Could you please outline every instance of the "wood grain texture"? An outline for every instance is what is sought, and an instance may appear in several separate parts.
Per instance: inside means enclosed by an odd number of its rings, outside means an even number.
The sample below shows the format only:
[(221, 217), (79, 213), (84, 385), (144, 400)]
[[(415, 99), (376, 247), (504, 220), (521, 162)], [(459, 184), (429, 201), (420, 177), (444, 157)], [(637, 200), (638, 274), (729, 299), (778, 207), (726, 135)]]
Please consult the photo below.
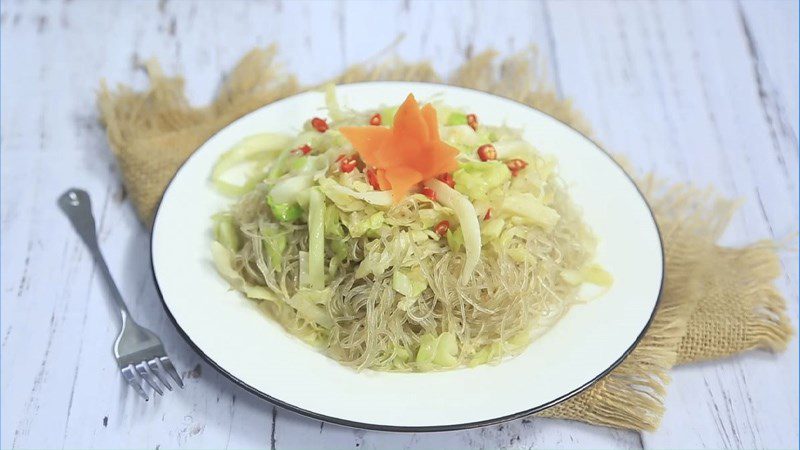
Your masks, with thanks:
[[(394, 52), (406, 59), (430, 58), (443, 73), (484, 48), (495, 48), (506, 54), (538, 44), (559, 92), (576, 100), (608, 148), (627, 155), (638, 170), (653, 170), (673, 180), (712, 186), (744, 201), (724, 239), (733, 245), (767, 237), (784, 238), (798, 229), (798, 7), (796, 2), (501, 2), (385, 2), (379, 7), (358, 1), (187, 2), (76, 2), (0, 2), (1, 103), (0, 164), (1, 289), (0, 324), (2, 406), (0, 448), (298, 448), (576, 448), (797, 448), (798, 436), (798, 340), (782, 355), (758, 353), (674, 370), (663, 426), (655, 434), (620, 431), (561, 421), (530, 419), (475, 430), (433, 434), (397, 434), (360, 431), (314, 421), (270, 405), (239, 388), (204, 364), (172, 328), (160, 305), (149, 272), (148, 238), (127, 201), (97, 117), (93, 98), (101, 78), (142, 88), (147, 82), (137, 63), (158, 56), (167, 71), (186, 73), (189, 97), (198, 104), (209, 100), (222, 75), (251, 46), (279, 43), (282, 61), (305, 82), (318, 81), (377, 54), (403, 35)], [(87, 253), (55, 206), (56, 196), (74, 184), (92, 192), (102, 248), (133, 314), (162, 337), (188, 385), (183, 392), (143, 404), (122, 382), (109, 351), (118, 325)], [(788, 296), (791, 316), (798, 317), (797, 254), (786, 254), (779, 288)]]

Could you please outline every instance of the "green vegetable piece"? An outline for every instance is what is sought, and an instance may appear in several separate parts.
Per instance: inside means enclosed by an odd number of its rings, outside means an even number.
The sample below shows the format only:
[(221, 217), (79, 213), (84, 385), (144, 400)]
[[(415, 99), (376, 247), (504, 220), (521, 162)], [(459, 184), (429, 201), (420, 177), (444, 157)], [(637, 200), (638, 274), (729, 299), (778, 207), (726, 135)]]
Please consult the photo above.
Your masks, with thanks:
[(490, 143), (468, 125), (463, 123), (463, 125), (445, 126), (441, 128), (441, 136), (442, 140), (458, 149), (461, 153), (473, 156), (477, 148), (481, 145)]
[(449, 114), (446, 121), (445, 125), (447, 126), (464, 125), (468, 124), (467, 116), (463, 113), (454, 112)]
[(561, 276), (564, 280), (573, 285), (579, 285), (583, 283), (590, 283), (602, 287), (610, 287), (613, 283), (613, 276), (609, 273), (598, 264), (594, 263), (584, 267), (579, 271), (569, 269), (562, 271)]
[(273, 204), (289, 204), (298, 203), (302, 205), (307, 205), (308, 197), (308, 189), (313, 186), (313, 176), (307, 174), (303, 175), (299, 175), (283, 179), (273, 185), (268, 194)]
[(429, 334), (424, 334), (420, 339), (420, 345), (416, 357), (416, 363), (432, 363), (436, 354), (437, 339), (434, 336)]
[(436, 352), (433, 361), (433, 363), (443, 367), (454, 367), (458, 362), (458, 344), (455, 336), (449, 332), (443, 332), (438, 338)]
[(583, 281), (582, 275), (580, 271), (569, 269), (565, 269), (560, 274), (562, 278), (567, 282), (572, 285), (580, 285)]
[(308, 262), (309, 266), (308, 270), (311, 287), (317, 290), (323, 289), (325, 284), (324, 241), (325, 195), (317, 188), (311, 190), (310, 196), (309, 207), (308, 229), (309, 235), (309, 252)]
[(233, 267), (231, 262), (233, 255), (231, 251), (224, 247), (224, 244), (214, 241), (211, 248), (213, 261), (220, 275), (225, 278), (233, 289), (243, 292), (249, 298), (259, 300), (267, 300), (275, 304), (281, 302), (268, 289), (263, 286), (255, 285), (248, 283)]
[(295, 203), (290, 204), (276, 203), (272, 201), (272, 196), (267, 196), (267, 202), (270, 207), (273, 214), (278, 221), (285, 222), (294, 222), (302, 216), (303, 211), (299, 204)]
[(503, 202), (502, 211), (521, 218), (527, 222), (540, 226), (548, 232), (552, 230), (560, 218), (559, 213), (553, 209), (546, 206), (537, 197), (530, 193), (508, 195)]
[(449, 332), (445, 332), (436, 337), (430, 334), (423, 335), (420, 339), (420, 346), (417, 353), (416, 362), (422, 366), (431, 365), (442, 367), (452, 367), (458, 364), (458, 343), (455, 335)]
[(466, 258), (462, 271), (460, 282), (465, 283), (471, 276), (480, 258), (481, 246), (480, 226), (478, 222), (477, 215), (473, 204), (468, 197), (451, 188), (444, 183), (438, 180), (429, 180), (425, 185), (433, 189), (442, 205), (446, 206), (452, 209), (458, 219), (461, 231), (464, 237), (464, 243)]
[(473, 367), (487, 363), (489, 359), (490, 355), (490, 350), (489, 346), (485, 346), (480, 350), (471, 358), (467, 364), (469, 367)]
[(310, 160), (307, 156), (303, 156), (295, 159), (291, 162), (290, 167), (290, 171), (295, 172), (300, 172), (309, 164)]
[(486, 129), (477, 131), (478, 134), (481, 138), (482, 139), (491, 143), (493, 143), (499, 140), (499, 137), (496, 131), (492, 130), (484, 130)]
[[(219, 157), (212, 170), (211, 181), (221, 193), (231, 196), (240, 196), (250, 191), (264, 178), (263, 169), (274, 157), (275, 153), (286, 147), (291, 140), (289, 136), (269, 133), (262, 133), (244, 139)], [(244, 164), (256, 165), (256, 173), (248, 177), (244, 184), (238, 184), (225, 180), (225, 174), (231, 169)]]
[(369, 216), (366, 220), (364, 220), (355, 222), (350, 224), (349, 229), (350, 235), (353, 237), (360, 237), (366, 235), (371, 230), (377, 230), (383, 225), (385, 218), (385, 212), (379, 211)]
[(341, 260), (335, 257), (329, 260), (328, 267), (328, 273), (330, 277), (335, 277), (339, 269), (341, 262)]
[(374, 191), (360, 192), (340, 184), (336, 181), (330, 178), (321, 178), (317, 181), (322, 191), (340, 210), (350, 212), (363, 210), (364, 206), (364, 202), (378, 206), (391, 206), (392, 202), (391, 191)]
[(499, 161), (487, 161), (485, 162), (470, 162), (461, 164), (460, 168), (453, 173), (453, 177), (455, 181), (455, 189), (473, 200), (480, 200), (485, 199), (490, 191), (501, 186), (511, 178), (511, 173), (505, 164)]
[(380, 111), (381, 117), (381, 121), (383, 126), (393, 126), (394, 117), (399, 107), (395, 106), (396, 107), (390, 107), (384, 108)]
[(329, 289), (320, 290), (310, 289), (301, 289), (292, 296), (285, 299), (286, 303), (297, 310), (300, 316), (321, 326), (328, 329), (333, 326), (333, 320), (327, 310), (321, 306), (327, 303), (331, 294)]
[(266, 178), (271, 179), (277, 179), (281, 177), (285, 172), (285, 168), (286, 162), (291, 153), (292, 149), (287, 148), (282, 151), (277, 158), (271, 167)]
[(345, 116), (339, 104), (336, 96), (335, 85), (334, 83), (327, 83), (325, 86), (325, 100), (326, 106), (328, 110), (329, 116), (335, 121), (342, 120)]
[(530, 262), (535, 262), (535, 258), (531, 255), (527, 249), (523, 248), (511, 248), (506, 250), (506, 254), (516, 261), (518, 263), (523, 263), (527, 261)]
[(228, 249), (234, 252), (238, 251), (240, 248), (240, 242), (237, 230), (233, 220), (231, 217), (223, 217), (217, 222), (215, 229), (215, 239)]
[(415, 297), (421, 294), (428, 286), (427, 282), (418, 267), (410, 270), (395, 270), (392, 281), (392, 286), (395, 291), (407, 297)]
[(330, 240), (330, 245), (335, 257), (340, 260), (345, 260), (347, 257), (347, 247), (342, 239), (335, 238)]
[(610, 287), (613, 283), (613, 276), (603, 268), (597, 264), (591, 264), (583, 269), (582, 271), (584, 279), (588, 282), (603, 287)]
[(394, 346), (395, 354), (395, 360), (404, 363), (408, 362), (411, 357), (411, 352), (407, 349), (403, 347), (399, 346)]
[(516, 334), (507, 340), (506, 343), (516, 349), (517, 348), (521, 348), (526, 346), (530, 341), (530, 334), (527, 330)]
[(325, 229), (325, 236), (328, 238), (340, 238), (344, 237), (344, 230), (341, 224), (337, 208), (325, 208), (325, 219), (324, 223)]
[(446, 218), (442, 212), (434, 209), (420, 209), (418, 212), (421, 225), (423, 229), (427, 229), (432, 228), (437, 224)]
[(506, 221), (500, 218), (496, 218), (484, 222), (481, 231), (481, 235), (484, 243), (491, 241), (495, 239), (499, 238), (503, 230)]
[(496, 341), (495, 343), (482, 347), (472, 358), (467, 364), (470, 367), (474, 367), (480, 365), (485, 364), (492, 360), (496, 356), (502, 354), (502, 344)]
[(463, 235), (460, 228), (457, 228), (454, 232), (451, 228), (447, 231), (446, 238), (448, 245), (452, 251), (456, 252), (460, 251), (464, 243)]
[(286, 234), (277, 229), (277, 227), (271, 227), (262, 229), (262, 235), (264, 246), (273, 268), (280, 272), (282, 269), (282, 256), (287, 246), (287, 241)]

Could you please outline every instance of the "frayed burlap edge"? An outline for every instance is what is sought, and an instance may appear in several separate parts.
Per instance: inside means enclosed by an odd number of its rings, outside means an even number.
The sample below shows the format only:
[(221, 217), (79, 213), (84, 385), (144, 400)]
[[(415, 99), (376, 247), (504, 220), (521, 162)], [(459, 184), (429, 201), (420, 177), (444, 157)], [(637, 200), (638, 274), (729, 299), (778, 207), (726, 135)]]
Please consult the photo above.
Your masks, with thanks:
[[(668, 371), (674, 364), (724, 356), (755, 348), (782, 350), (794, 332), (785, 311), (785, 301), (771, 283), (780, 272), (774, 243), (764, 242), (738, 249), (720, 248), (715, 243), (735, 210), (735, 203), (685, 185), (670, 187), (650, 175), (637, 181), (654, 211), (665, 246), (666, 278), (659, 306), (648, 332), (628, 357), (612, 372), (580, 394), (539, 414), (544, 417), (563, 418), (622, 428), (653, 431), (663, 415), (663, 400), (669, 380)], [(98, 102), (111, 147), (118, 161), (126, 187), (142, 221), (149, 224), (158, 201), (170, 179), (189, 155), (214, 133), (237, 118), (261, 106), (302, 90), (294, 77), (283, 72), (275, 62), (276, 48), (272, 47), (248, 52), (223, 83), (216, 100), (207, 107), (193, 108), (184, 97), (182, 78), (165, 78), (156, 62), (146, 63), (152, 86), (145, 92), (135, 92), (121, 85), (114, 92), (102, 84)], [(494, 52), (485, 52), (469, 60), (445, 80), (427, 63), (407, 63), (397, 59), (385, 59), (379, 64), (352, 66), (333, 81), (340, 83), (376, 80), (395, 80), (440, 82), (478, 89), (519, 101), (549, 114), (590, 137), (590, 127), (569, 101), (559, 98), (547, 82), (535, 48), (530, 51), (498, 62)], [(726, 288), (732, 281), (738, 291)], [(738, 314), (729, 314), (733, 303)], [(716, 288), (713, 298), (706, 295)]]
[(141, 220), (149, 226), (156, 206), (165, 188), (183, 162), (204, 142), (219, 130), (237, 118), (262, 106), (301, 91), (295, 77), (284, 73), (275, 62), (276, 48), (254, 50), (245, 55), (223, 83), (214, 102), (210, 106), (195, 108), (190, 105), (184, 94), (184, 82), (182, 78), (171, 78), (164, 76), (158, 63), (152, 59), (145, 64), (152, 85), (144, 92), (135, 92), (124, 86), (120, 86), (113, 92), (102, 82), (98, 98), (101, 119), (106, 127), (109, 142), (118, 162), (125, 186)]

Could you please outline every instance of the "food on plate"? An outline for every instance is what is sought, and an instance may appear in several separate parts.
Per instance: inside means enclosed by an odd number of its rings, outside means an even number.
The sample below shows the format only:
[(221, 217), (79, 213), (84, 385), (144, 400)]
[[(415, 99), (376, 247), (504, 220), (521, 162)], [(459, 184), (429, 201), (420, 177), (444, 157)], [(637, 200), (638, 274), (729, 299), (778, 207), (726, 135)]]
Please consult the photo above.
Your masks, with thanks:
[(235, 204), (213, 217), (214, 239), (211, 250), (218, 271), (232, 287), (254, 301), (288, 331), (341, 363), (355, 368), (389, 371), (432, 371), (497, 362), (523, 351), (531, 341), (551, 327), (571, 306), (586, 300), (580, 290), (589, 283), (607, 289), (612, 283), (611, 275), (594, 261), (596, 241), (557, 174), (556, 160), (539, 152), (523, 139), (521, 130), (484, 123), (479, 111), (461, 110), (436, 102), (419, 103), (411, 93), (400, 105), (353, 112), (340, 106), (331, 85), (326, 92), (327, 114), (311, 114), (296, 135), (265, 133), (247, 137), (219, 158), (211, 177), (219, 192), (237, 198)]

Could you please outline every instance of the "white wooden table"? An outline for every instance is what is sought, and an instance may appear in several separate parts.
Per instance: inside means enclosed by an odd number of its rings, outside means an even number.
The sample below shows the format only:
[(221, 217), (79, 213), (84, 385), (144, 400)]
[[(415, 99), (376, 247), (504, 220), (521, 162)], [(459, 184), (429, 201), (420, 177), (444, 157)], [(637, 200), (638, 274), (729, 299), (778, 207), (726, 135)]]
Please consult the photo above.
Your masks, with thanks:
[[(620, 431), (562, 421), (530, 419), (469, 431), (432, 434), (392, 434), (349, 429), (308, 419), (274, 407), (237, 387), (204, 363), (171, 327), (157, 298), (149, 268), (148, 237), (126, 199), (97, 116), (94, 97), (101, 77), (142, 88), (147, 79), (136, 67), (137, 60), (157, 55), (167, 71), (186, 73), (189, 96), (198, 103), (208, 101), (221, 76), (251, 46), (279, 42), (284, 63), (305, 82), (318, 81), (378, 52), (404, 33), (396, 53), (408, 59), (431, 58), (439, 71), (451, 70), (470, 55), (491, 46), (506, 54), (536, 43), (541, 49), (560, 94), (574, 98), (609, 148), (627, 154), (639, 170), (654, 170), (670, 179), (712, 186), (745, 200), (724, 241), (741, 244), (765, 237), (783, 238), (798, 229), (798, 2), (531, 2), (511, 3), (390, 1), (377, 6), (354, 2), (123, 2), (77, 0), (58, 2), (2, 2), (2, 176), (2, 423), (2, 448), (148, 448), (378, 448), (615, 447), (634, 448), (796, 448), (798, 444), (798, 340), (782, 355), (758, 353), (674, 370), (663, 424), (655, 434)], [(55, 206), (56, 196), (72, 185), (84, 187), (93, 195), (101, 243), (116, 279), (135, 316), (160, 334), (186, 381), (186, 390), (145, 404), (121, 380), (109, 349), (118, 327), (88, 253)], [(777, 280), (794, 318), (798, 312), (798, 267), (796, 253), (783, 257), (786, 275)]]

